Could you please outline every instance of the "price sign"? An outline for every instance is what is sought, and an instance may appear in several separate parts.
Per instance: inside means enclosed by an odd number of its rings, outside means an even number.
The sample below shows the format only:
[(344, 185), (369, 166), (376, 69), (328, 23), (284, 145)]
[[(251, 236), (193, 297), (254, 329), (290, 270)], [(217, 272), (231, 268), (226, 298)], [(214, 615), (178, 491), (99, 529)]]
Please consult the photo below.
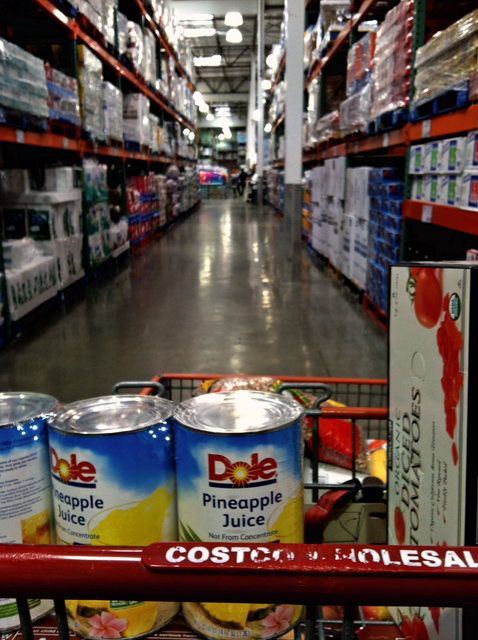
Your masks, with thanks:
[(429, 205), (428, 205), (424, 205), (422, 209), (422, 222), (427, 223), (432, 223), (433, 207)]
[(382, 143), (383, 148), (385, 148), (389, 146), (389, 134), (387, 133), (386, 132), (383, 136), (383, 145)]
[(24, 142), (24, 131), (19, 129), (16, 129), (15, 133), (16, 135), (16, 142), (20, 144), (23, 144)]
[(432, 120), (428, 119), (423, 121), (422, 126), (422, 137), (425, 138), (429, 138), (431, 135), (431, 121)]

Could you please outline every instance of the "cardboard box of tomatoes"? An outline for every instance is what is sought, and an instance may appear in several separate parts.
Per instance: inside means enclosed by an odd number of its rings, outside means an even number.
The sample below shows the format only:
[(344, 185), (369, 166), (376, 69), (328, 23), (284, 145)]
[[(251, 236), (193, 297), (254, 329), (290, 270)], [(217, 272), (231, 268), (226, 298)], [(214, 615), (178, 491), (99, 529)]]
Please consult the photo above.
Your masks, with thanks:
[[(388, 500), (389, 544), (455, 546), (477, 544), (477, 509), (478, 393), (478, 265), (468, 262), (450, 263), (417, 263), (394, 265), (390, 270), (389, 349), (389, 385)], [(391, 609), (394, 619), (407, 630), (410, 619), (419, 625), (418, 618), (426, 625), (429, 640), (477, 639), (477, 613), (466, 610), (431, 608), (421, 608), (418, 601), (415, 606)], [(450, 551), (449, 566), (463, 564)]]

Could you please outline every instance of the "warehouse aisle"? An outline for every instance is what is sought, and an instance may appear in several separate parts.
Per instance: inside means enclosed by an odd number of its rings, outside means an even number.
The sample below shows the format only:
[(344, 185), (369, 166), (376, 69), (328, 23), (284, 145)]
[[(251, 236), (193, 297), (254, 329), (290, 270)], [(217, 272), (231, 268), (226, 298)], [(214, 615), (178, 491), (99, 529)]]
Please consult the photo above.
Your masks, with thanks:
[(82, 294), (27, 332), (0, 354), (0, 389), (37, 391), (51, 394), (63, 401), (109, 393), (113, 384), (120, 380), (147, 379), (162, 372), (231, 373), (285, 375), (359, 377), (386, 377), (386, 334), (355, 303), (347, 299), (330, 276), (315, 267), (305, 251), (296, 270), (284, 259), (280, 239), (285, 227), (283, 222), (266, 206), (262, 210), (237, 200), (205, 202), (200, 210), (114, 273), (87, 288)]

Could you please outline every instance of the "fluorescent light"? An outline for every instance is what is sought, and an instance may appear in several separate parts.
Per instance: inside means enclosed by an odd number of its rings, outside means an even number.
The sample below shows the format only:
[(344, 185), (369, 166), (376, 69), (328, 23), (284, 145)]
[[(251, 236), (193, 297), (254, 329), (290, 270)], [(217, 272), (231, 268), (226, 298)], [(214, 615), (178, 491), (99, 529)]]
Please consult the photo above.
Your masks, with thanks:
[(258, 122), (260, 119), (260, 111), (259, 109), (255, 109), (253, 113), (253, 117), (254, 121)]
[(243, 23), (243, 18), (241, 13), (239, 12), (227, 12), (224, 21), (226, 26), (233, 27), (238, 27), (242, 25)]
[(206, 118), (208, 121), (212, 121), (216, 118), (215, 117), (212, 113), (208, 113), (206, 117)]
[(226, 37), (226, 41), (230, 43), (238, 43), (242, 42), (243, 37), (241, 31), (238, 29), (234, 28), (227, 30)]
[(268, 79), (263, 79), (261, 85), (262, 89), (266, 91), (271, 89), (272, 84), (270, 80)]
[(264, 128), (264, 130), (266, 133), (270, 133), (272, 130), (272, 125), (271, 123), (267, 123)]
[(222, 132), (221, 134), (219, 134), (218, 138), (221, 142), (222, 141), (225, 139), (225, 136)]
[(204, 57), (206, 56), (194, 57), (194, 65), (198, 67), (215, 66), (220, 66), (222, 63), (222, 56), (218, 54), (210, 56)]
[(195, 134), (194, 132), (190, 132), (188, 137), (190, 141), (193, 141), (195, 138)]
[(199, 111), (202, 113), (207, 113), (209, 110), (209, 105), (208, 105), (204, 102), (199, 105)]
[(272, 69), (273, 68), (277, 65), (276, 58), (273, 54), (271, 54), (267, 56), (266, 61), (267, 66)]
[(211, 28), (184, 28), (184, 37), (189, 38), (210, 37), (215, 35), (217, 29)]
[(68, 19), (62, 12), (57, 9), (54, 9), (53, 12), (54, 16), (58, 19), (65, 24), (68, 24)]

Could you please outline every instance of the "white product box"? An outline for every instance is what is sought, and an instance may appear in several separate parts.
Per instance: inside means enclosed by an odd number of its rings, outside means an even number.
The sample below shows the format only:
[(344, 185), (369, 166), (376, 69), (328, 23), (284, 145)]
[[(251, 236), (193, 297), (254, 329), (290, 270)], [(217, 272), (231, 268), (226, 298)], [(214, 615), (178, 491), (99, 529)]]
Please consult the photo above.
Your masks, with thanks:
[(9, 169), (0, 171), (0, 191), (3, 197), (9, 198), (22, 195), (24, 193), (30, 192), (30, 188), (29, 171), (25, 169)]
[(426, 175), (424, 181), (424, 200), (429, 202), (436, 203), (440, 203), (440, 179), (438, 175)]
[(424, 169), (425, 173), (440, 173), (441, 169), (441, 165), (443, 144), (441, 141), (433, 141), (425, 145), (425, 150)]
[(329, 185), (332, 196), (341, 200), (345, 200), (345, 188), (346, 166), (346, 159), (345, 155), (340, 157), (332, 158), (330, 161), (332, 185)]
[(343, 233), (341, 266), (342, 272), (348, 279), (353, 280), (353, 255), (355, 231), (355, 216), (347, 214), (345, 214), (343, 220)]
[(366, 283), (368, 264), (368, 260), (367, 256), (368, 250), (368, 222), (355, 217), (354, 233), (353, 268), (352, 266), (354, 279), (361, 288), (365, 289)]
[(35, 243), (45, 255), (51, 256), (55, 259), (56, 277), (59, 290), (64, 289), (84, 275), (82, 264), (82, 254), (83, 236), (77, 235), (66, 238), (59, 239), (51, 241), (40, 241)]
[(412, 179), (412, 200), (416, 200), (420, 201), (425, 199), (424, 182), (425, 181), (424, 176), (414, 176)]
[(442, 151), (441, 166), (440, 172), (444, 174), (458, 174), (462, 172), (464, 167), (465, 161), (466, 137), (456, 137), (454, 138), (450, 138), (443, 141)]
[(353, 215), (355, 212), (356, 182), (358, 176), (357, 169), (353, 168), (347, 168), (346, 171), (345, 199), (345, 214), (349, 215)]
[(312, 202), (317, 203), (319, 202), (321, 197), (324, 195), (323, 190), (323, 179), (324, 167), (315, 167), (311, 172), (311, 198)]
[(324, 162), (324, 173), (323, 178), (324, 180), (323, 185), (324, 195), (328, 196), (332, 196), (334, 195), (333, 191), (334, 187), (333, 178), (333, 161), (330, 159), (326, 159)]
[(150, 133), (149, 106), (147, 98), (141, 94), (129, 94), (123, 96), (123, 128), (125, 140), (136, 142), (142, 144), (149, 144)]
[(425, 144), (420, 144), (418, 145), (414, 145), (410, 147), (410, 155), (409, 174), (424, 174)]
[[(389, 483), (388, 502), (389, 544), (429, 546), (475, 546), (477, 542), (477, 521), (476, 408), (475, 401), (477, 380), (475, 332), (477, 307), (478, 264), (462, 262), (458, 263), (420, 263), (391, 266), (391, 279), (389, 327)], [(476, 621), (470, 621), (467, 612), (456, 609), (439, 610), (439, 635), (427, 607), (420, 609), (424, 616), (430, 640), (476, 639)], [(390, 608), (396, 620), (399, 616), (397, 608)], [(410, 278), (415, 280), (411, 288)]]
[(56, 168), (45, 169), (45, 191), (50, 192), (68, 192), (73, 190), (73, 167), (59, 167)]
[(478, 131), (474, 131), (469, 133), (466, 140), (466, 153), (465, 168), (468, 169), (478, 168)]
[(440, 189), (441, 193), (440, 198), (440, 203), (444, 205), (459, 207), (461, 206), (462, 182), (462, 175), (453, 175), (444, 175), (440, 176)]
[(461, 207), (467, 209), (478, 211), (478, 172), (472, 171), (465, 171), (462, 178), (463, 181), (461, 195)]
[(37, 256), (34, 262), (29, 266), (20, 270), (6, 270), (5, 273), (7, 288), (9, 307), (12, 319), (16, 321), (47, 300), (56, 295), (57, 289), (55, 262), (54, 257), (41, 256)]

